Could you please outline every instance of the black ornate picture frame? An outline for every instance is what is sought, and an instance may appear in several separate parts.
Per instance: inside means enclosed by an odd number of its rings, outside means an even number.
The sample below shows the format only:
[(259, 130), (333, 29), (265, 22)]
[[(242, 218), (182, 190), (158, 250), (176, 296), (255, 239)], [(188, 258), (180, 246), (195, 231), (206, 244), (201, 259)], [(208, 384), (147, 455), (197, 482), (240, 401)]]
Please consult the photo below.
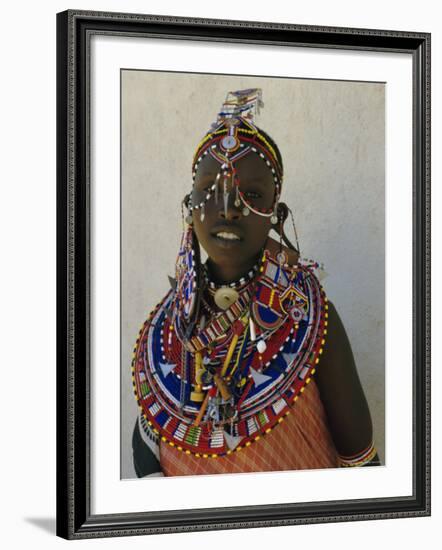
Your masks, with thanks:
[[(70, 10), (57, 14), (57, 535), (70, 539), (287, 525), (425, 516), (430, 514), (430, 35), (426, 33), (308, 26), (244, 21), (231, 21), (151, 15), (107, 13)], [(91, 263), (90, 230), (93, 213), (90, 207), (91, 180), (90, 167), (90, 42), (93, 35), (160, 38), (166, 40), (186, 40), (346, 50), (408, 54), (412, 57), (413, 95), (412, 99), (413, 149), (413, 289), (413, 417), (412, 466), (413, 490), (411, 496), (394, 495), (382, 498), (186, 509), (130, 512), (123, 510), (116, 514), (91, 514), (91, 368), (91, 307), (90, 267)]]

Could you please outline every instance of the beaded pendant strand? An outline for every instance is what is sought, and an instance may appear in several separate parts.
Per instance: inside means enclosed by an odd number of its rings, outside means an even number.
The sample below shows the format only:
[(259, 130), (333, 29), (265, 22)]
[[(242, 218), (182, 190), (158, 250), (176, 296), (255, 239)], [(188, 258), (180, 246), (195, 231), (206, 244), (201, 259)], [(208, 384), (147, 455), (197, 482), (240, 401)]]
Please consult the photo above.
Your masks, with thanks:
[(315, 370), (324, 346), (328, 321), (328, 304), (323, 290), (315, 274), (316, 264), (282, 266), (265, 250), (258, 275), (238, 288), (238, 298), (231, 306), (212, 315), (205, 310), (205, 323), (198, 322), (194, 333), (189, 340), (181, 341), (178, 315), (171, 324), (167, 314), (174, 303), (174, 289), (170, 291), (142, 327), (134, 352), (133, 367), (134, 391), (144, 419), (151, 430), (171, 446), (182, 452), (191, 453), (204, 458), (224, 456), (239, 451), (260, 439), (282, 422), (304, 390)]

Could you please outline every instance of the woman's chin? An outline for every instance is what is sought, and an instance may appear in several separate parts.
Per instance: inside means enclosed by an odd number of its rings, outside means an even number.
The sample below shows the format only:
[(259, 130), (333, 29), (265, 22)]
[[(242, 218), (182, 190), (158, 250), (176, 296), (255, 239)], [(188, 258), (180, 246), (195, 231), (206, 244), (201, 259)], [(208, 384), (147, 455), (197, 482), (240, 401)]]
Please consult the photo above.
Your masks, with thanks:
[(222, 250), (238, 250), (244, 247), (244, 241), (241, 239), (231, 239), (213, 236), (210, 242), (216, 247)]

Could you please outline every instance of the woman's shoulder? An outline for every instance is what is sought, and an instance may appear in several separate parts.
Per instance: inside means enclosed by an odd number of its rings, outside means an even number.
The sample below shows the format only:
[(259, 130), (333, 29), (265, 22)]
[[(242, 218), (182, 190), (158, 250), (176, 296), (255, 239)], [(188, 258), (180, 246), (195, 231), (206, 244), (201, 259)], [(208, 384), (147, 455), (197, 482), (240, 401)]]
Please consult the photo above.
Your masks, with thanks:
[(298, 263), (299, 257), (299, 253), (295, 250), (293, 250), (284, 245), (282, 245), (274, 239), (269, 236), (266, 243), (266, 248), (275, 259), (282, 249), (282, 251), (285, 254), (287, 261), (286, 263), (290, 266), (294, 266)]

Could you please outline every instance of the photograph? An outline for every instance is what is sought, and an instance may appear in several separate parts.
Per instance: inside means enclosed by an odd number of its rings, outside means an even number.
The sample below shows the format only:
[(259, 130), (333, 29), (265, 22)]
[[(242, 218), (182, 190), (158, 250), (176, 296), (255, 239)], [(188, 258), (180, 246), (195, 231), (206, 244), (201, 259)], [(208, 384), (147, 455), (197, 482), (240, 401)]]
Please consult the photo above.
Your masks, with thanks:
[(442, 330), (442, 133), (442, 30), (439, 1), (393, 3), (373, 0), (363, 9), (352, 0), (285, 1), (123, 0), (24, 3), (3, 6), (2, 165), (2, 350), (2, 546), (7, 550), (56, 550), (72, 548), (211, 550), (344, 550), (347, 544), (361, 550), (433, 550), (442, 538), (442, 475), (437, 464), (442, 452), (441, 348), (437, 336)]
[(295, 25), (264, 22), (69, 10), (57, 16), (57, 535), (69, 539), (417, 517), (430, 515), (429, 155), (430, 37), (427, 33)]
[(121, 70), (121, 260), (122, 478), (219, 474), (368, 466), (384, 464), (385, 242), (385, 83), (129, 70)]

